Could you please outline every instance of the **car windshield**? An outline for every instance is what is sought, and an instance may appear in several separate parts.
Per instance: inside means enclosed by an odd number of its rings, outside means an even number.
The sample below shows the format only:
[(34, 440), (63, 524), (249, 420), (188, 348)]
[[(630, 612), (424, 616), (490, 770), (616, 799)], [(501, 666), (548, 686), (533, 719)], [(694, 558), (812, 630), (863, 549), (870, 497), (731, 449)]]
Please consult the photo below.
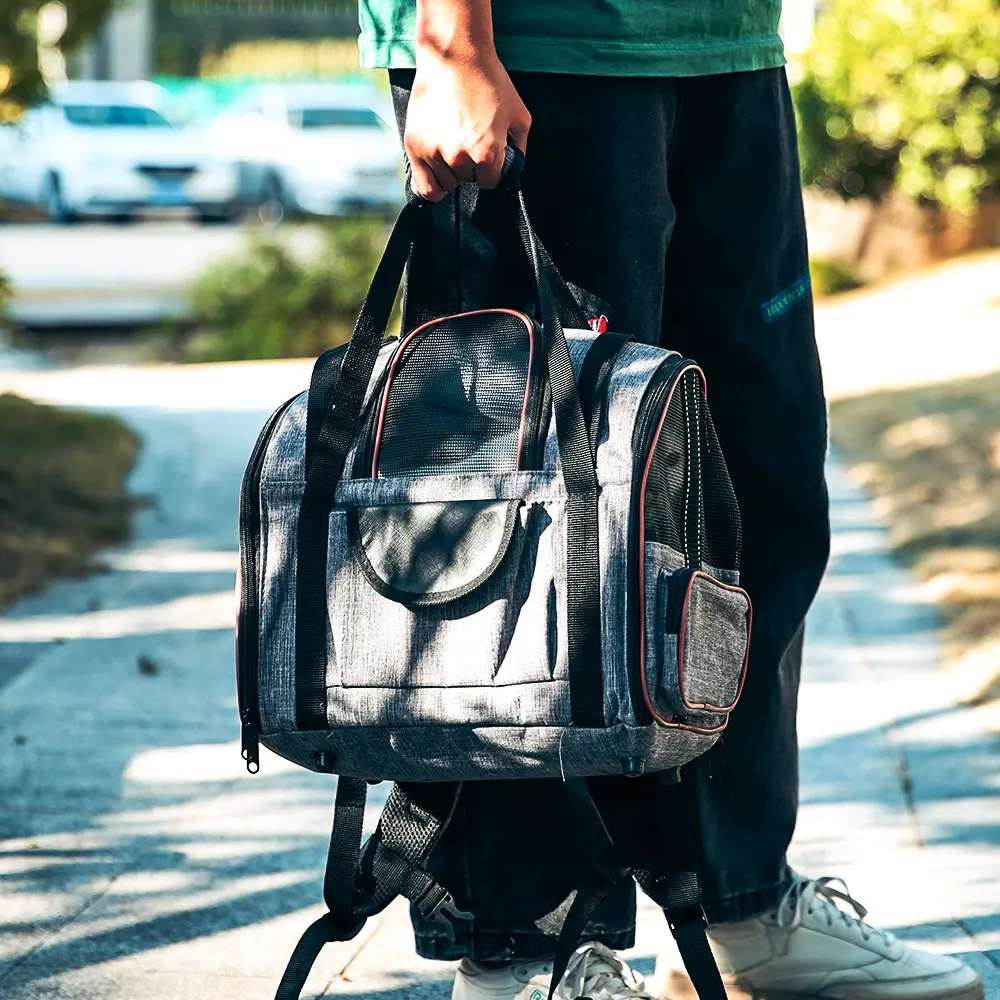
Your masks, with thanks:
[(67, 104), (62, 107), (66, 118), (71, 125), (94, 127), (169, 127), (169, 123), (155, 110), (141, 105)]
[(380, 127), (381, 121), (374, 111), (364, 108), (336, 107), (307, 107), (290, 109), (288, 113), (288, 121), (291, 126), (305, 129), (335, 127)]

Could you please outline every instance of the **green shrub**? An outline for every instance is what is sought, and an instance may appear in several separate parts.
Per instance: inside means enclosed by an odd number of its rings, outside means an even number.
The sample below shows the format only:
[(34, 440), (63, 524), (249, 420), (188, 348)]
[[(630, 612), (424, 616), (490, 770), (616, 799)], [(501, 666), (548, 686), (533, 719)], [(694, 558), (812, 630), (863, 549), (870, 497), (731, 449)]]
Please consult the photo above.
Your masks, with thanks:
[(386, 225), (379, 219), (370, 216), (332, 221), (325, 233), (322, 251), (314, 258), (302, 262), (275, 236), (256, 236), (242, 254), (214, 263), (196, 282), (191, 295), (196, 331), (185, 347), (186, 360), (203, 361), (238, 360), (315, 356), (349, 338), (385, 241)]
[(851, 267), (834, 261), (821, 258), (814, 258), (810, 260), (810, 277), (813, 294), (816, 299), (824, 298), (861, 287), (863, 283)]
[(970, 213), (983, 196), (1000, 191), (1000, 0), (832, 0), (818, 21), (806, 58), (805, 77), (795, 88), (804, 182), (848, 196), (882, 197), (893, 189), (923, 202)]

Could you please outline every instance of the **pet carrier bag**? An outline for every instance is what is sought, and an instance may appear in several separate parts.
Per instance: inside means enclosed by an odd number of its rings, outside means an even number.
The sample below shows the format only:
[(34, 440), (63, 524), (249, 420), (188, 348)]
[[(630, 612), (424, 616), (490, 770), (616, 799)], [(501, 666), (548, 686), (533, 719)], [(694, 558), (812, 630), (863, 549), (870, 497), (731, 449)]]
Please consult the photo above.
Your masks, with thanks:
[[(303, 934), (278, 990), (277, 1000), (296, 998), (323, 943), (348, 939), (399, 893), (446, 928), (465, 917), (449, 892), (428, 875), (423, 864), (447, 823), (464, 780), (560, 777), (590, 806), (587, 777), (658, 772), (671, 776), (716, 743), (741, 692), (747, 661), (752, 609), (739, 583), (740, 525), (737, 505), (706, 403), (704, 376), (695, 363), (667, 350), (585, 328), (567, 288), (533, 233), (515, 180), (501, 197), (512, 198), (537, 287), (536, 315), (499, 307), (434, 318), (389, 343), (383, 339), (408, 256), (419, 251), (429, 209), (416, 199), (401, 210), (348, 345), (325, 353), (315, 363), (309, 389), (277, 409), (260, 434), (243, 481), (240, 512), (241, 592), (238, 633), (238, 680), (244, 758), (257, 771), (259, 743), (300, 766), (340, 776), (324, 895), (329, 911)], [(695, 875), (689, 871), (649, 871), (598, 857), (608, 844), (599, 816), (593, 827), (595, 868), (562, 923), (553, 988), (589, 915), (610, 885), (632, 876), (663, 907), (702, 1000), (723, 1000), (723, 987), (707, 946)], [(367, 782), (395, 781), (377, 830), (360, 849)]]

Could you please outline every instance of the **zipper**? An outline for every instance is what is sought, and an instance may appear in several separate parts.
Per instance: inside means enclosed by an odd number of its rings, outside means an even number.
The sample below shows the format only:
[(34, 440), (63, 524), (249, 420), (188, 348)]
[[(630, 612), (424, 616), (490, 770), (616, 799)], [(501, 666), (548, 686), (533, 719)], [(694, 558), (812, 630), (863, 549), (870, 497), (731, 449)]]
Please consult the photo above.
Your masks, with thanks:
[(530, 319), (534, 341), (534, 349), (531, 353), (531, 361), (526, 374), (528, 382), (527, 390), (529, 394), (524, 433), (524, 439), (518, 459), (518, 469), (539, 469), (542, 465), (547, 428), (542, 433), (543, 413), (548, 413), (548, 408), (545, 404), (547, 393), (548, 379), (538, 377), (541, 367), (547, 363), (542, 353), (543, 334), (540, 326), (534, 319)]
[[(644, 570), (644, 554), (638, 552), (638, 526), (640, 494), (647, 457), (667, 399), (675, 385), (679, 373), (693, 362), (679, 355), (674, 355), (663, 362), (651, 379), (640, 404), (633, 435), (633, 468), (632, 501), (629, 516), (628, 544), (627, 552), (628, 580), (633, 583)], [(647, 707), (639, 665), (639, 643), (645, 639), (639, 635), (640, 616), (637, 601), (630, 603), (627, 625), (629, 654), (627, 668), (632, 701), (640, 725), (652, 724), (654, 720)], [(633, 584), (632, 593), (638, 594), (638, 586)]]
[[(240, 562), (240, 602), (237, 637), (237, 683), (238, 705), (241, 722), (241, 750), (250, 774), (259, 771), (259, 735), (261, 727), (258, 684), (259, 600), (260, 484), (266, 448), (279, 421), (292, 404), (300, 397), (299, 393), (287, 400), (272, 413), (259, 434), (253, 449), (241, 484), (239, 516)], [(392, 336), (384, 341), (383, 346), (398, 339)]]
[[(359, 446), (356, 450), (351, 473), (352, 479), (371, 478), (374, 443), (381, 400), (393, 361), (391, 357), (383, 367), (371, 391), (367, 405), (367, 411), (364, 417)], [(394, 337), (385, 341), (386, 344), (406, 341), (405, 338)], [(393, 353), (399, 349), (399, 343)]]
[(241, 748), (249, 773), (256, 773), (259, 769), (259, 734), (261, 725), (258, 694), (259, 586), (260, 501), (259, 496), (262, 470), (267, 445), (279, 420), (300, 394), (296, 394), (276, 409), (267, 420), (256, 441), (241, 485), (239, 514), (240, 566), (241, 591), (237, 633), (237, 687), (241, 729)]
[(688, 504), (685, 528), (685, 551), (688, 566), (700, 568), (702, 561), (702, 529), (704, 522), (704, 509), (702, 475), (702, 410), (701, 401), (700, 380), (693, 377), (685, 388), (684, 401), (688, 440), (687, 458), (689, 466), (689, 482), (694, 501)]

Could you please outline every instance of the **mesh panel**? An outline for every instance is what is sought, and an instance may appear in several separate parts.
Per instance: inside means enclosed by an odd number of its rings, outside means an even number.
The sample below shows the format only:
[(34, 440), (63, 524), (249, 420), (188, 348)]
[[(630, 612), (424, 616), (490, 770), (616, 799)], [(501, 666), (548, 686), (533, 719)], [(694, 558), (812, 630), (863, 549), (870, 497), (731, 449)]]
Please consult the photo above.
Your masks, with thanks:
[(692, 370), (684, 375), (674, 392), (656, 444), (647, 482), (645, 500), (645, 538), (664, 543), (685, 554), (690, 564), (703, 563), (722, 569), (738, 569), (741, 535), (738, 506), (704, 396), (700, 374)]
[(644, 505), (645, 513), (645, 536), (647, 540), (664, 543), (681, 552), (685, 552), (684, 537), (685, 512), (688, 490), (687, 423), (681, 385), (675, 392), (659, 433), (647, 480)]
[[(515, 314), (492, 312), (465, 315), (435, 322), (403, 342), (401, 358), (390, 378), (385, 417), (378, 454), (378, 474), (384, 476), (421, 473), (475, 472), (500, 473), (530, 466), (531, 461), (519, 461), (525, 400), (530, 381), (529, 366), (530, 338), (527, 323)], [(533, 443), (535, 434), (529, 420), (523, 438), (525, 445)]]

